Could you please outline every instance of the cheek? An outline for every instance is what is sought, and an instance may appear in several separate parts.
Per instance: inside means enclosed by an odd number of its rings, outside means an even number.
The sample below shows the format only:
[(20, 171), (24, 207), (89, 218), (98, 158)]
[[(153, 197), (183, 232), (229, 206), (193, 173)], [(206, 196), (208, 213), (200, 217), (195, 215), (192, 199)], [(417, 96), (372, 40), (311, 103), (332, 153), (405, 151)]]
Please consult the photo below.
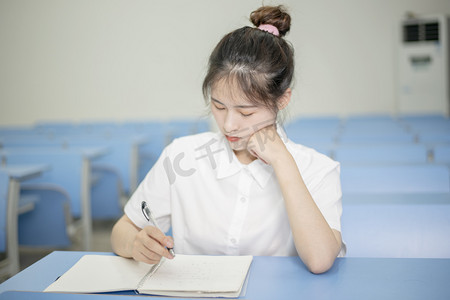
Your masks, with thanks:
[(268, 112), (265, 113), (260, 115), (256, 118), (254, 119), (252, 123), (251, 130), (253, 132), (255, 132), (265, 127), (272, 125), (276, 122), (276, 115), (273, 113), (268, 111)]
[(212, 108), (211, 111), (216, 123), (220, 128), (221, 126), (221, 125), (223, 122), (223, 118), (222, 114), (218, 111), (216, 109)]

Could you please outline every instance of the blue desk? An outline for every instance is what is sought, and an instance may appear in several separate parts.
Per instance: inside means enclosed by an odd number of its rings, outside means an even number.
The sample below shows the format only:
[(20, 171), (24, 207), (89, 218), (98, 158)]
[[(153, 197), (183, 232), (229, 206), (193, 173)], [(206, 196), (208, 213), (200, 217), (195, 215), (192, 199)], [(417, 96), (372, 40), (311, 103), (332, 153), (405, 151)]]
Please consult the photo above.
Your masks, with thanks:
[[(244, 299), (331, 299), (335, 300), (344, 299), (450, 299), (450, 259), (424, 259), (366, 258), (338, 258), (332, 268), (326, 274), (316, 275), (309, 272), (298, 257), (254, 257), (250, 270), (247, 291)], [(19, 299), (55, 299), (122, 299), (118, 293), (104, 295), (66, 295), (52, 296), (42, 293), (25, 293), (26, 291), (39, 292), (43, 290), (73, 265), (85, 254), (100, 254), (89, 252), (68, 252), (58, 251), (50, 254), (0, 285), (0, 293), (11, 291), (23, 291), (15, 294), (9, 293), (1, 294), (0, 299), (7, 299), (11, 296), (15, 296)], [(131, 299), (135, 293), (131, 292), (119, 294), (125, 299)], [(110, 253), (100, 253), (106, 255), (113, 255)]]
[(45, 171), (49, 170), (49, 165), (40, 164), (38, 165), (23, 165), (3, 166), (0, 168), (9, 175), (8, 197), (7, 214), (7, 251), (8, 267), (6, 273), (11, 275), (16, 274), (19, 270), (18, 236), (17, 237), (18, 227), (18, 217), (20, 193), (20, 183), (27, 180), (40, 176)]

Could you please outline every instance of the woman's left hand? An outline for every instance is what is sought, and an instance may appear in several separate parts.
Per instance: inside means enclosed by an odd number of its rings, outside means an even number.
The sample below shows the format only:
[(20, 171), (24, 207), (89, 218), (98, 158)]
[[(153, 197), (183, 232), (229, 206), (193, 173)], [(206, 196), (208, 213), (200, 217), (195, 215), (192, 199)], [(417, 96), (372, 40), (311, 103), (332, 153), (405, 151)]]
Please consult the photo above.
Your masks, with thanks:
[(250, 138), (247, 145), (247, 150), (254, 156), (262, 160), (265, 164), (273, 165), (274, 161), (281, 155), (287, 150), (285, 146), (274, 125), (270, 125), (259, 130), (254, 133)]

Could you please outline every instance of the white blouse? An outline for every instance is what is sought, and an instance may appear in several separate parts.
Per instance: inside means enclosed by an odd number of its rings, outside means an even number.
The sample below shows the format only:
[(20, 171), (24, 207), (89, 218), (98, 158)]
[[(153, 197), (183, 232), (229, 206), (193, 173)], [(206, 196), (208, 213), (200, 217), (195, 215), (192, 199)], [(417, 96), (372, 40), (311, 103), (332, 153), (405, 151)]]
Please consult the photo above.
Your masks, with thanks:
[[(146, 201), (163, 232), (172, 228), (175, 253), (186, 254), (279, 256), (297, 256), (282, 194), (273, 169), (258, 159), (247, 165), (241, 164), (230, 147), (224, 136), (220, 133), (208, 132), (176, 139), (164, 149), (160, 157), (125, 206), (125, 214), (140, 228), (150, 225), (141, 211), (141, 202)], [(295, 159), (306, 186), (330, 227), (340, 231), (340, 219), (342, 212), (340, 176), (340, 165), (326, 156), (306, 147), (283, 138), (288, 150)]]

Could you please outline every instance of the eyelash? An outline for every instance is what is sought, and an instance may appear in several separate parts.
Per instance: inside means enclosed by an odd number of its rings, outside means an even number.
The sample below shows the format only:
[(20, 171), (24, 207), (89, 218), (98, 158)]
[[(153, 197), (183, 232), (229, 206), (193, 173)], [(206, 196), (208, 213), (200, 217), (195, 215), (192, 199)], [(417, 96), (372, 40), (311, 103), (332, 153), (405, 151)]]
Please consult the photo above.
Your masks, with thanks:
[[(214, 104), (214, 107), (218, 110), (225, 110), (225, 108), (223, 107), (218, 107), (218, 106)], [(252, 115), (253, 113), (246, 114), (242, 113), (240, 114), (244, 117), (248, 117)]]

